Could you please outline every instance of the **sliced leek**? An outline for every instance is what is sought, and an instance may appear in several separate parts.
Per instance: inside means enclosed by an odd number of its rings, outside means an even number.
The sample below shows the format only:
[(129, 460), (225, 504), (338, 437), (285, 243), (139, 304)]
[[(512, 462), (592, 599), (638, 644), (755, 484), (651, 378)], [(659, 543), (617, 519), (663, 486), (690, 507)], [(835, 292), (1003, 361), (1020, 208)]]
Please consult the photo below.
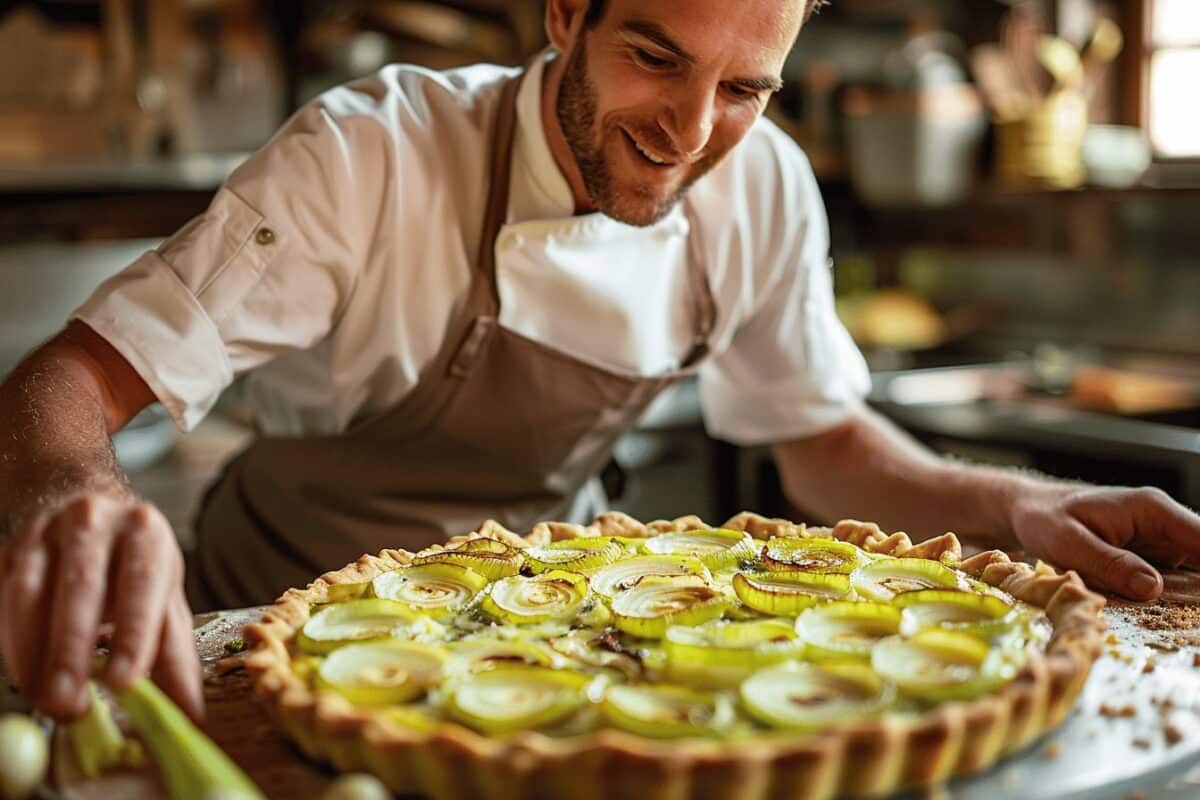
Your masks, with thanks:
[(616, 562), (599, 570), (590, 576), (589, 583), (592, 591), (601, 596), (609, 598), (634, 586), (639, 580), (648, 575), (670, 576), (675, 575), (698, 575), (706, 579), (710, 578), (710, 573), (703, 563), (694, 558), (686, 556), (673, 556), (651, 555), (629, 558)]
[(560, 569), (584, 573), (590, 573), (615, 561), (623, 555), (624, 551), (622, 545), (608, 537), (566, 539), (546, 545), (531, 547), (524, 551), (525, 560), (533, 572), (537, 573), (555, 569)]
[(871, 657), (872, 667), (879, 675), (892, 682), (905, 694), (925, 701), (964, 700), (989, 692), (1012, 677), (1015, 668), (998, 657), (999, 653), (975, 636), (954, 631), (932, 629), (921, 632), (910, 638), (890, 637), (876, 644)]
[(470, 539), (454, 548), (418, 555), (412, 563), (417, 566), (438, 563), (448, 563), (469, 568), (489, 579), (493, 580), (517, 574), (520, 570), (523, 563), (522, 553), (518, 550), (494, 539), (486, 538)]
[(583, 604), (587, 595), (588, 581), (580, 574), (563, 570), (553, 570), (530, 577), (514, 576), (494, 582), (480, 601), (480, 609), (498, 621), (523, 625), (554, 621), (569, 621)]
[(298, 645), (302, 651), (314, 654), (323, 654), (349, 643), (390, 638), (408, 638), (413, 624), (419, 622), (419, 616), (403, 603), (385, 599), (361, 599), (327, 606), (318, 611), (303, 627), (298, 636)]
[(831, 662), (819, 664), (787, 663), (759, 671), (742, 683), (740, 693), (743, 706), (754, 718), (771, 727), (808, 731), (876, 715), (892, 704), (893, 692), (887, 684), (866, 665), (852, 662)]
[(769, 614), (784, 615), (794, 615), (807, 608), (821, 602), (847, 598), (850, 592), (849, 578), (841, 573), (819, 574), (803, 572), (738, 572), (732, 578), (732, 588), (741, 601), (754, 610)]
[(620, 641), (618, 632), (598, 633), (594, 630), (578, 629), (558, 637), (548, 644), (556, 653), (576, 664), (596, 669), (615, 672), (627, 680), (634, 680), (642, 677), (645, 672), (643, 662), (645, 651), (639, 648), (626, 647)]
[(1003, 633), (1012, 628), (1018, 616), (1013, 606), (996, 596), (953, 590), (924, 590), (897, 595), (892, 604), (903, 609), (900, 632), (908, 637), (922, 630), (933, 628), (952, 630), (987, 638)]
[(768, 541), (761, 551), (761, 560), (765, 569), (771, 571), (849, 574), (863, 562), (862, 551), (852, 544), (829, 539), (813, 538), (775, 538)]
[(533, 667), (505, 667), (473, 675), (454, 686), (447, 696), (445, 710), (450, 717), (470, 727), (488, 734), (500, 734), (522, 729), (545, 727), (561, 721), (587, 703), (585, 689), (591, 678), (584, 674)]
[(153, 755), (169, 797), (173, 800), (210, 800), (214, 798), (234, 798), (238, 800), (265, 800), (265, 796), (242, 770), (210, 739), (147, 677), (136, 681), (127, 688), (115, 692), (116, 698), (146, 747)]
[(425, 565), (401, 568), (380, 574), (371, 583), (371, 590), (375, 597), (399, 602), (418, 612), (438, 618), (443, 618), (459, 612), (488, 584), (487, 579), (473, 570), (453, 563), (430, 563)]
[(692, 556), (698, 559), (711, 569), (731, 566), (755, 556), (753, 538), (746, 532), (720, 529), (665, 532), (646, 540), (645, 545), (647, 552), (662, 555), (677, 555)]
[(519, 664), (550, 667), (554, 665), (555, 655), (548, 647), (538, 642), (515, 639), (468, 639), (451, 643), (446, 646), (452, 663), (456, 669), (467, 672), (479, 672), (500, 667)]
[(901, 619), (901, 610), (885, 604), (836, 601), (805, 610), (797, 619), (796, 628), (799, 638), (806, 643), (808, 656), (814, 660), (843, 659), (869, 660), (874, 643), (898, 632)]
[(646, 638), (661, 638), (671, 625), (695, 625), (718, 617), (723, 613), (729, 602), (723, 593), (698, 575), (666, 576), (648, 575), (631, 588), (618, 594), (610, 603), (613, 614), (613, 624), (619, 629), (635, 636)]
[(677, 738), (693, 736), (711, 736), (714, 732), (714, 721), (717, 716), (717, 703), (712, 695), (677, 686), (663, 685), (614, 685), (607, 688), (601, 708), (604, 717), (616, 727), (650, 738)]
[(885, 558), (868, 563), (851, 573), (851, 585), (861, 597), (880, 602), (888, 602), (894, 597), (903, 593), (928, 589), (938, 589), (953, 588), (959, 585), (958, 575), (951, 569), (935, 561), (917, 558)]
[(663, 639), (663, 647), (667, 657), (667, 674), (675, 681), (717, 688), (735, 686), (754, 670), (786, 660), (803, 658), (806, 645), (798, 639), (791, 620), (765, 619), (745, 622), (714, 622), (695, 627), (677, 626), (668, 629)]
[(423, 643), (399, 641), (383, 641), (364, 644), (347, 645), (335, 651), (325, 658), (318, 669), (316, 681), (319, 687), (335, 690), (357, 705), (387, 705), (406, 702), (422, 695), (426, 690), (440, 682), (447, 657), (441, 649)]

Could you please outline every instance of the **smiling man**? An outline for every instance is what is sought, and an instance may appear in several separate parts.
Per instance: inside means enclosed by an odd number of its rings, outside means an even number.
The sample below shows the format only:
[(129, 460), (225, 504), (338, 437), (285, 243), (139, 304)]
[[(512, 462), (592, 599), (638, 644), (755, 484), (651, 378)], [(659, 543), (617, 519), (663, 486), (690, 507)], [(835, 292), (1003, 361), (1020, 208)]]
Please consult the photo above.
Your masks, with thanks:
[[(599, 508), (595, 475), (653, 398), (684, 376), (697, 376), (708, 431), (738, 444), (774, 444), (788, 496), (829, 520), (852, 515), (926, 535), (952, 529), (1079, 569), (1093, 584), (1142, 599), (1159, 594), (1161, 578), (1140, 555), (1170, 565), (1200, 555), (1200, 519), (1158, 491), (1077, 486), (945, 462), (917, 446), (861, 405), (869, 380), (864, 362), (834, 315), (824, 212), (806, 157), (761, 115), (814, 0), (547, 0), (546, 27), (553, 47), (521, 70), (484, 65), (440, 73), (400, 65), (326, 94), (300, 111), (266, 146), (234, 173), (203, 215), (99, 288), (60, 335), (27, 359), (0, 389), (0, 508), (7, 523), (0, 563), (0, 646), (20, 685), (48, 713), (71, 717), (87, 706), (83, 685), (102, 616), (115, 622), (106, 679), (120, 686), (149, 670), (194, 715), (202, 708), (189, 610), (259, 604), (331, 567), (385, 547), (419, 548), (493, 517), (520, 531), (539, 519), (587, 519)], [(227, 468), (201, 509), (186, 577), (173, 533), (160, 513), (131, 492), (113, 457), (109, 435), (158, 399), (184, 430), (196, 425), (235, 376), (246, 372), (260, 437)]]

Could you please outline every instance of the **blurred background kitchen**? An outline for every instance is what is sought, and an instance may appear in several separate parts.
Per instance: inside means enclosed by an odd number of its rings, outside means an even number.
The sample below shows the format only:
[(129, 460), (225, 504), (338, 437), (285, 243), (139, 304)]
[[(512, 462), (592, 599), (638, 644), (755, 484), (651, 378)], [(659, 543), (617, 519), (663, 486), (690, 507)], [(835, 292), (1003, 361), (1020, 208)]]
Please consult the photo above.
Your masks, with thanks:
[[(1092, 481), (1160, 486), (1185, 503), (1200, 505), (1200, 66), (1200, 0), (834, 0), (802, 33), (769, 113), (811, 156), (831, 217), (838, 308), (875, 370), (871, 404), (943, 453)], [(481, 61), (517, 64), (544, 45), (540, 0), (45, 0), (0, 3), (0, 373), (55, 330), (97, 283), (202, 211), (225, 176), (296, 108), (324, 89), (398, 60), (441, 68)], [(703, 432), (694, 388), (686, 385), (664, 398), (618, 450), (620, 468), (605, 472), (616, 506), (647, 519), (696, 511), (715, 521), (744, 508), (808, 517), (784, 504), (768, 452), (709, 440)], [(235, 385), (198, 431), (181, 438), (163, 413), (151, 408), (117, 437), (118, 451), (136, 487), (165, 510), (186, 542), (197, 498), (223, 462), (251, 436)]]

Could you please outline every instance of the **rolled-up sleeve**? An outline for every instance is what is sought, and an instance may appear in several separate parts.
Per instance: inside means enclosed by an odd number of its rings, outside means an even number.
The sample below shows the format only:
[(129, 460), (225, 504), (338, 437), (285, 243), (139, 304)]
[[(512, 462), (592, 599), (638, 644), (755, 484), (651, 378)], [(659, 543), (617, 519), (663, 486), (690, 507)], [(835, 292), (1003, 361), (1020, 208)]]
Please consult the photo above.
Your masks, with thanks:
[(756, 287), (754, 306), (739, 324), (729, 346), (709, 360), (700, 370), (700, 392), (706, 427), (712, 436), (742, 445), (767, 444), (813, 435), (833, 426), (860, 407), (870, 387), (869, 371), (864, 359), (835, 312), (832, 278), (828, 257), (829, 245), (828, 223), (816, 181), (805, 155), (781, 134), (774, 141), (774, 168), (780, 170), (774, 191), (766, 193), (761, 217), (770, 217), (757, 232), (760, 278)]
[(159, 246), (101, 285), (74, 315), (110, 342), (144, 379), (181, 429), (192, 430), (236, 376), (289, 349), (310, 347), (328, 334), (354, 285), (370, 229), (378, 217), (380, 166), (363, 162), (381, 150), (377, 143), (354, 141), (370, 134), (370, 124), (335, 118), (317, 102), (299, 111), (268, 144), (239, 167), (215, 196), (208, 209)]

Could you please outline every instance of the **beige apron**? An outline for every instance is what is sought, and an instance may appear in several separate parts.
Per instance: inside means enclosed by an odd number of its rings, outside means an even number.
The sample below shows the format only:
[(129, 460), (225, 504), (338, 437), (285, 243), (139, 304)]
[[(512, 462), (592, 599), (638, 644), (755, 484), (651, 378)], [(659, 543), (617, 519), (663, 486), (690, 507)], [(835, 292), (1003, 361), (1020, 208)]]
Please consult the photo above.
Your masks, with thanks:
[(466, 300), (449, 326), (442, 349), (422, 373), (416, 386), (392, 410), (335, 435), (298, 438), (262, 437), (231, 462), (206, 499), (197, 521), (197, 549), (189, 555), (187, 590), (194, 610), (237, 607), (269, 602), (289, 586), (304, 586), (318, 574), (385, 547), (419, 548), (471, 529), (490, 517), (515, 530), (525, 530), (538, 520), (565, 518), (578, 491), (608, 460), (619, 436), (630, 428), (657, 394), (699, 365), (715, 321), (715, 308), (697, 245), (697, 225), (690, 225), (688, 263), (695, 329), (692, 349), (679, 370), (649, 378), (615, 372), (582, 361), (500, 326), (494, 245), (507, 211), (515, 100), (520, 77), (503, 86), (490, 151), (490, 184), (478, 255)]

